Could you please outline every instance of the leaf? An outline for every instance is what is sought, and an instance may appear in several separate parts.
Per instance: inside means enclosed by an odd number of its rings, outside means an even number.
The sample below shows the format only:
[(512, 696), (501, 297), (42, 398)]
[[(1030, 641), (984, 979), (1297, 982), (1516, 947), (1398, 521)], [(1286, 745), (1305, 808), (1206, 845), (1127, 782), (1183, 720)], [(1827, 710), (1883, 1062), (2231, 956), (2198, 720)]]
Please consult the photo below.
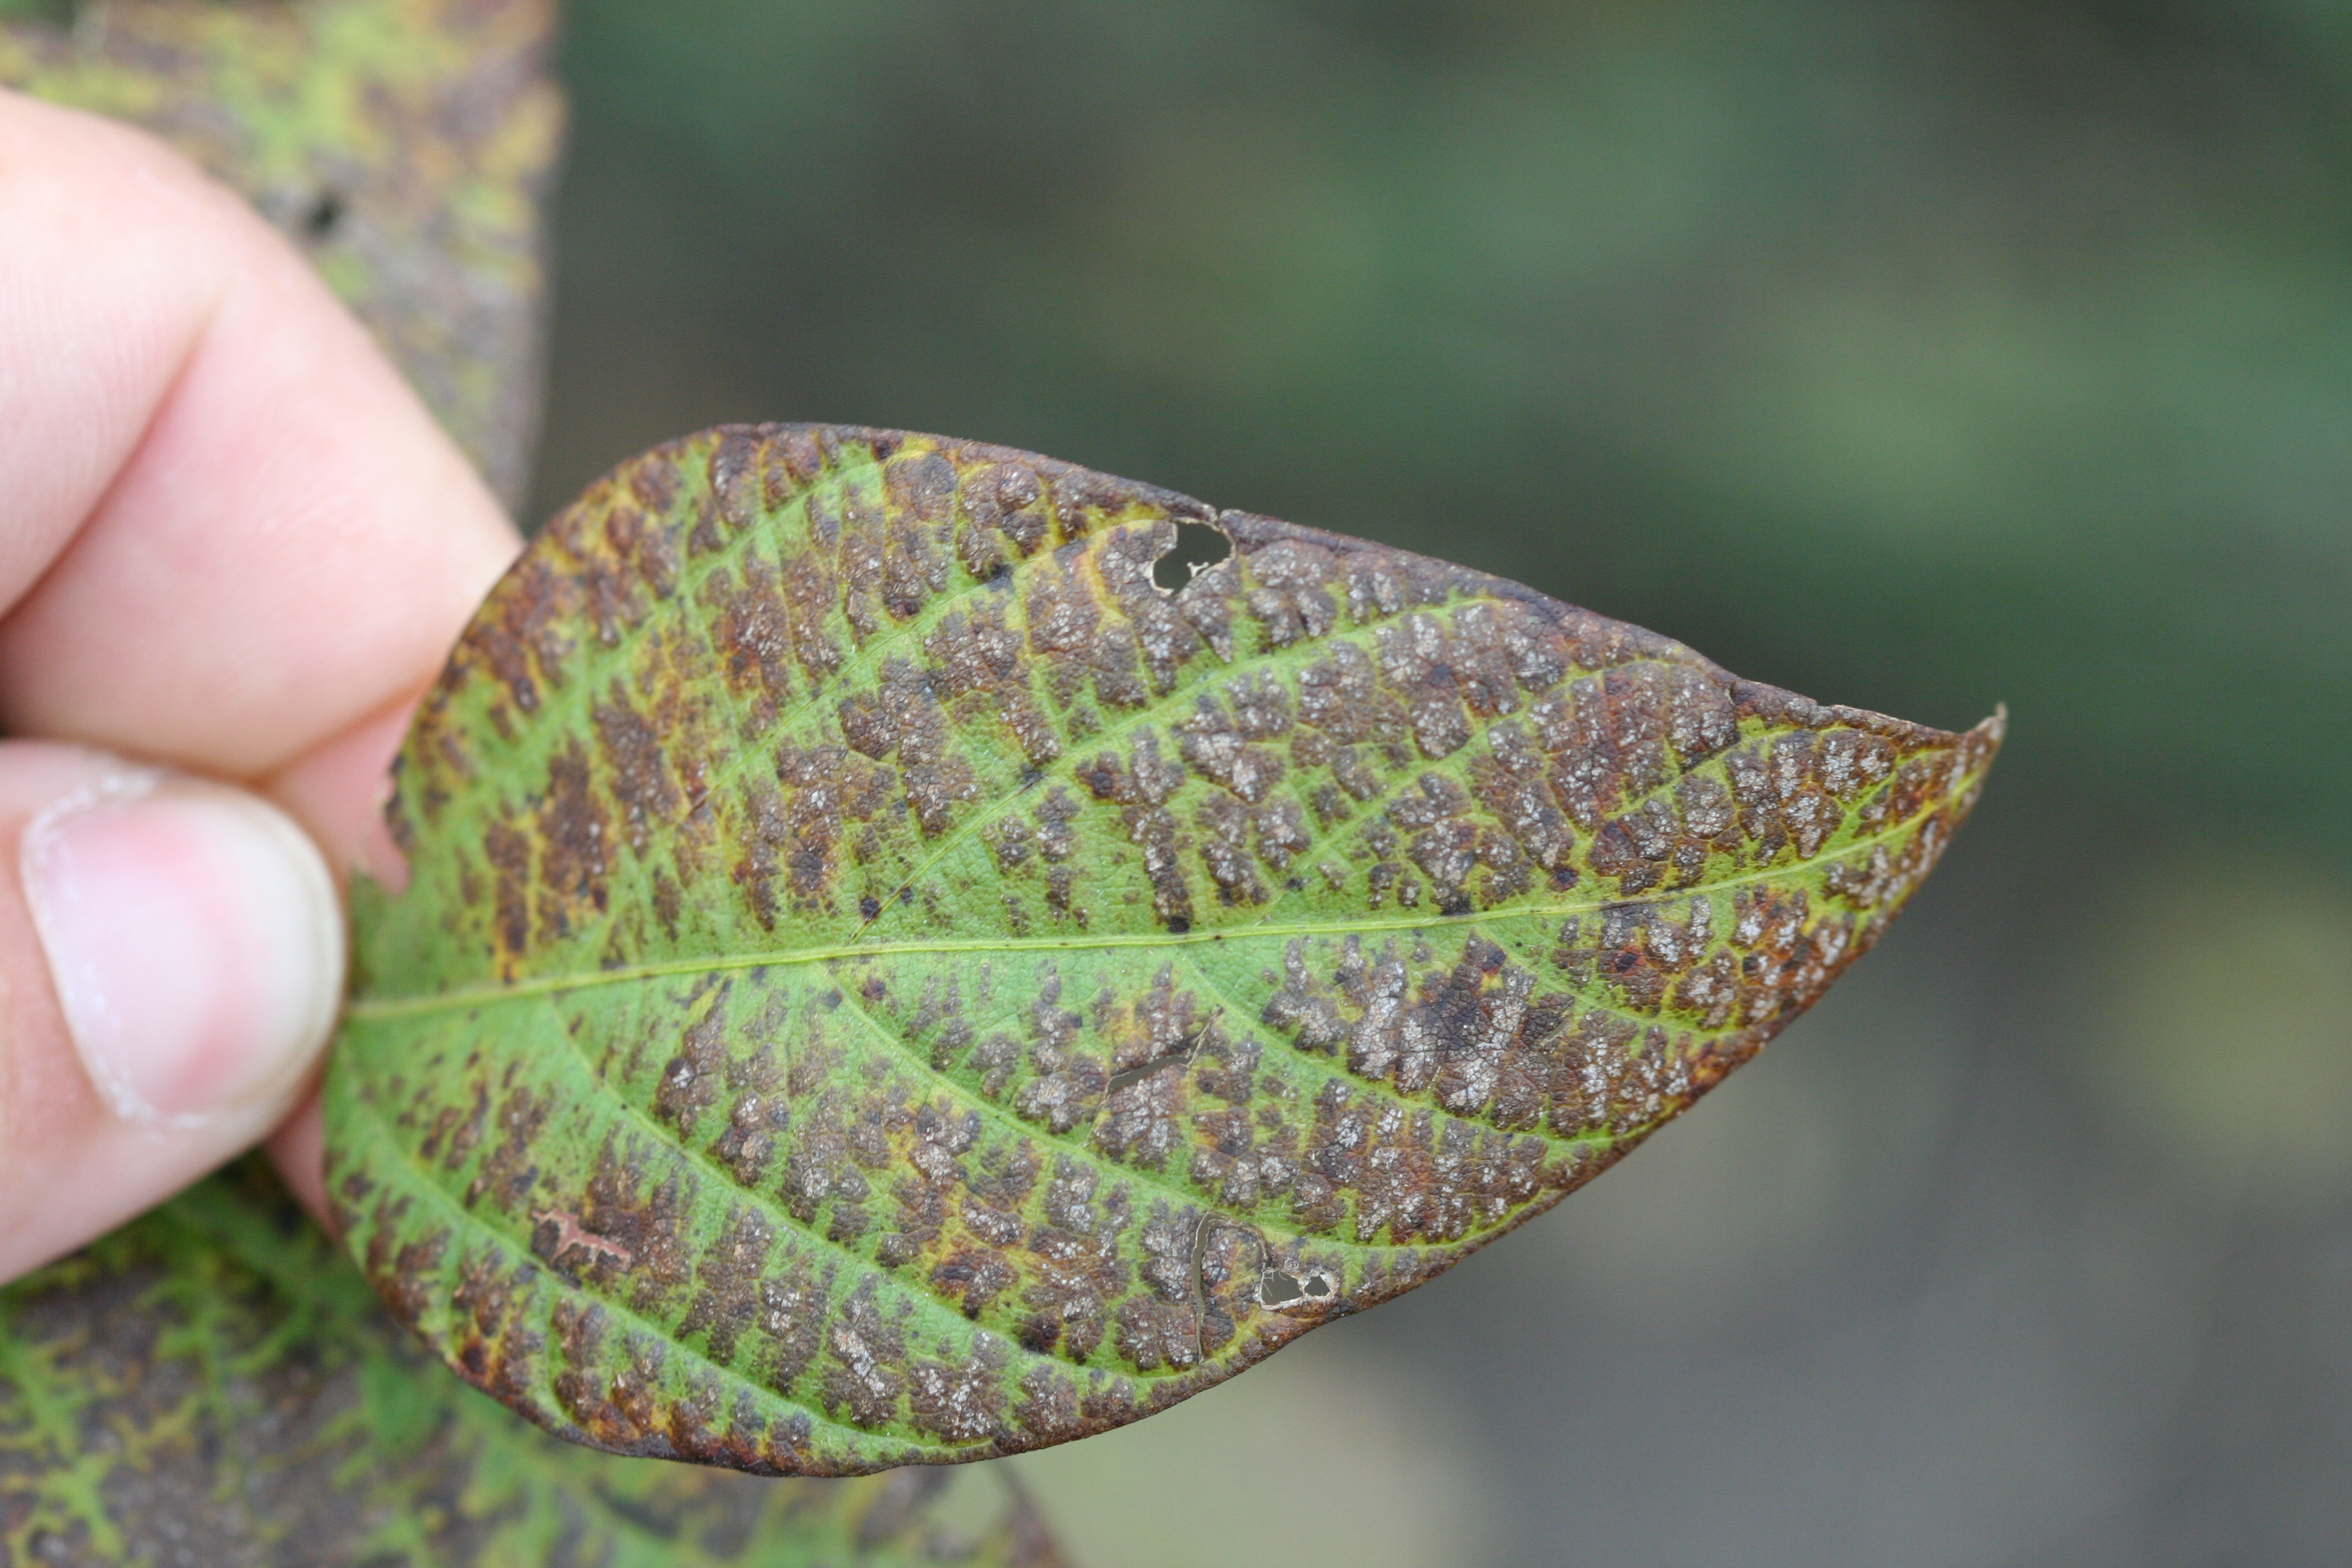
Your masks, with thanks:
[[(776, 1472), (834, 1473), (995, 1455), (1107, 1429), (1212, 1385), (1318, 1322), (1404, 1291), (1590, 1179), (1757, 1049), (1874, 940), (1948, 843), (1998, 744), (1998, 721), (1957, 736), (1739, 681), (1675, 643), (1473, 572), (998, 448), (896, 432), (786, 426), (710, 431), (626, 464), (551, 523), (482, 608), (411, 730), (389, 818), (414, 878), (403, 895), (358, 890), (355, 986), (327, 1085), (331, 1184), (349, 1244), (383, 1296), (464, 1376), (559, 1435), (603, 1447)], [(1180, 521), (1215, 525), (1233, 549), (1171, 598), (1152, 579)]]
[(561, 100), (541, 68), (554, 21), (553, 0), (11, 0), (0, 5), (0, 86), (136, 123), (168, 141), (249, 200), (310, 258), (339, 294), (372, 329), (435, 413), (511, 506), (524, 490), (541, 395), (541, 207), (560, 140)]
[(1026, 1502), (1002, 1474), (976, 1470), (959, 1499), (934, 1471), (850, 1481), (773, 1481), (604, 1458), (551, 1440), (431, 1368), (351, 1268), (252, 1162), (0, 1294), (0, 1563), (465, 1565), (597, 1563), (608, 1568), (845, 1563), (907, 1565), (942, 1562), (1043, 1568), (1061, 1561)]

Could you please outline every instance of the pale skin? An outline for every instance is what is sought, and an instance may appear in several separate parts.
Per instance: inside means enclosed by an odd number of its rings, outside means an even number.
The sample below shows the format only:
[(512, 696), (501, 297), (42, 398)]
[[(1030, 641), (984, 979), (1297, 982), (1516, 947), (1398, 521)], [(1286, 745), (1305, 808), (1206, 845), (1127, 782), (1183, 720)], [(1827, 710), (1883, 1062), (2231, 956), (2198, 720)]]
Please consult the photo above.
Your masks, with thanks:
[[(478, 601), (520, 547), (511, 522), (367, 335), (295, 252), (237, 200), (158, 142), (117, 125), (0, 91), (0, 863), (16, 868), (25, 830), (58, 801), (119, 763), (85, 748), (233, 784), (278, 805), (306, 831), (338, 879), (360, 865), (398, 875), (377, 812), (405, 718)], [(306, 1039), (247, 1101), (174, 1119), (126, 1114), (94, 1079), (67, 1014), (23, 876), (0, 876), (0, 1280), (10, 1279), (106, 1232), (262, 1140), (307, 1205), (323, 1211), (315, 1088), (318, 1042)]]

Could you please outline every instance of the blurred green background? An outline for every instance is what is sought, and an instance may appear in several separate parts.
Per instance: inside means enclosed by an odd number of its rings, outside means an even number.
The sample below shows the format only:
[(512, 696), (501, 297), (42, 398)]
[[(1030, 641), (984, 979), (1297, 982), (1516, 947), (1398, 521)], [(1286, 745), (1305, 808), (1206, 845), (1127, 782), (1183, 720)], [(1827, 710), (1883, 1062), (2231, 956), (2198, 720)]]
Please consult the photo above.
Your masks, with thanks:
[(1745, 675), (1955, 728), (2008, 701), (2013, 736), (1978, 816), (1903, 927), (1814, 1015), (1622, 1170), (1411, 1299), (1317, 1334), (1251, 1375), (1138, 1428), (1014, 1463), (1093, 1563), (2162, 1564), (2342, 1563), (2352, 1526), (2352, 10), (2319, 0), (1523, 3), (577, 0), (564, 52), (574, 131), (559, 209), (552, 396), (535, 510), (653, 441), (728, 418), (847, 420), (991, 438), (1298, 521), (1444, 554), (1683, 638)]

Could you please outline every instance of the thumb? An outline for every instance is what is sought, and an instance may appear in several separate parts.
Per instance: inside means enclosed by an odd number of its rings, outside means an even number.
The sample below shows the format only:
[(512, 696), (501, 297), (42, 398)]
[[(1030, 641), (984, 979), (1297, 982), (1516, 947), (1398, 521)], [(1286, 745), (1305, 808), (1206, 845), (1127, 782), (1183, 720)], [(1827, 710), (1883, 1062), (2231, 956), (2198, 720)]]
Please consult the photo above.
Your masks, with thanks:
[(283, 811), (257, 795), (75, 746), (0, 742), (0, 849), (13, 841), (16, 876), (0, 884), (0, 1280), (12, 1277), (133, 1215), (265, 1135), (298, 1101), (334, 1020), (345, 959), (342, 919), (334, 882), (317, 846)]

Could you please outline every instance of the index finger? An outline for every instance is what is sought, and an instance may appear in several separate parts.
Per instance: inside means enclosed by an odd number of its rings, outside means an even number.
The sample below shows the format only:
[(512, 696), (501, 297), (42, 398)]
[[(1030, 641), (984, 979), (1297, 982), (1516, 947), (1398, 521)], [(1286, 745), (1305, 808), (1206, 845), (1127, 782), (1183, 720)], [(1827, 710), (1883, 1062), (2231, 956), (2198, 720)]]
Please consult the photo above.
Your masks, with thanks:
[(78, 740), (232, 778), (254, 779), (286, 768), (420, 689), (520, 542), (485, 487), (368, 338), (303, 260), (240, 203), (155, 142), (108, 123), (0, 91), (0, 724), (14, 733)]
[[(487, 490), (357, 324), (296, 254), (239, 202), (159, 143), (110, 123), (0, 92), (0, 731), (77, 742), (257, 785), (299, 817), (339, 865), (362, 854), (406, 710), (520, 542)], [(73, 1032), (29, 903), (35, 824), (124, 773), (102, 755), (9, 741), (0, 752), (0, 847), (21, 861), (0, 900), (0, 1279), (133, 1215), (268, 1132), (301, 1092), (299, 1074), (318, 1045), (309, 1014), (263, 1007), (278, 968), (288, 995), (333, 989), (335, 963), (305, 917), (289, 940), (257, 947), (255, 868), (228, 855), (156, 860), (173, 843), (116, 833), (111, 867), (178, 877), (187, 896), (75, 926), (116, 960), (98, 1012), (142, 1021), (126, 1035), (152, 1057), (175, 1020), (195, 1033), (163, 1066), (220, 1068), (204, 1081), (234, 1103), (163, 1121), (127, 1113)], [(294, 1189), (318, 1206), (316, 1143), (279, 1151)], [(220, 1005), (174, 1011), (173, 973)], [(316, 917), (331, 932), (332, 889), (318, 887)], [(142, 968), (148, 946), (172, 963)]]

